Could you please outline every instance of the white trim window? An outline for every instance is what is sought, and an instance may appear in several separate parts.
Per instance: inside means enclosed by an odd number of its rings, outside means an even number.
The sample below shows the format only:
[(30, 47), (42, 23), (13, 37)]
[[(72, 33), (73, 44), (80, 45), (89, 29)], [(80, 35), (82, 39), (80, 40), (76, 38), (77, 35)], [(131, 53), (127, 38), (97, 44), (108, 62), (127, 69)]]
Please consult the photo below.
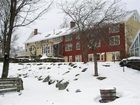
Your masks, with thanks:
[(69, 56), (69, 62), (72, 62), (72, 56)]
[(49, 56), (53, 56), (53, 47), (51, 46), (47, 46), (46, 49), (46, 55)]
[(65, 51), (72, 51), (72, 43), (69, 43), (65, 45)]
[(80, 55), (76, 55), (75, 58), (75, 62), (82, 62), (82, 56)]
[(120, 60), (120, 52), (118, 51), (114, 52), (112, 52), (112, 60)]
[(112, 46), (120, 45), (120, 35), (114, 35), (116, 36), (111, 36), (109, 40), (109, 44)]
[(65, 62), (68, 62), (68, 56), (65, 56), (64, 58)]

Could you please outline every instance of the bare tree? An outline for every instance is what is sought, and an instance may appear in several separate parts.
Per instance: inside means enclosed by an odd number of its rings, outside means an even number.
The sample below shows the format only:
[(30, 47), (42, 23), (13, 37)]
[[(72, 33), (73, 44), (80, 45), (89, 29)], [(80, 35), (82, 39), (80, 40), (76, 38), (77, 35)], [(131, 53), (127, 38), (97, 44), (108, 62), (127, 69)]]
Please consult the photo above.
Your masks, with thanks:
[[(12, 37), (11, 41), (10, 50), (11, 48), (10, 55), (12, 54), (12, 55), (17, 52), (15, 50), (16, 42), (19, 38), (17, 34), (14, 34)], [(3, 37), (1, 36), (0, 35), (1, 40), (0, 38), (1, 44), (1, 57), (5, 56), (4, 55), (4, 46), (2, 45), (4, 45), (3, 41)]]
[(67, 28), (69, 26), (68, 19), (65, 17), (64, 16), (63, 22), (60, 26), (60, 28)]
[[(59, 3), (60, 8), (71, 20), (75, 22), (77, 27), (76, 27), (78, 31), (78, 35), (79, 33), (81, 37), (81, 43), (85, 43), (80, 45), (82, 45), (83, 58), (87, 61), (87, 57), (88, 47), (90, 47), (94, 52), (94, 68), (95, 72), (94, 75), (97, 76), (98, 76), (97, 59), (96, 52), (98, 45), (98, 43), (102, 40), (108, 39), (107, 38), (107, 29), (103, 28), (109, 26), (109, 24), (118, 22), (123, 15), (124, 15), (124, 11), (122, 6), (121, 5), (121, 1), (119, 0), (108, 1), (106, 0), (74, 0), (69, 2), (67, 1), (66, 1)], [(105, 34), (102, 34), (103, 33)]]
[(17, 53), (16, 55), (17, 51), (17, 43), (16, 43), (19, 38), (20, 37), (16, 34), (13, 34), (12, 37), (11, 41), (10, 54), (11, 57), (16, 57)]
[[(19, 27), (28, 25), (32, 23), (37, 19), (47, 12), (49, 9), (53, 1), (51, 1), (47, 3), (46, 5), (47, 1), (43, 0), (0, 0), (0, 23), (1, 31), (3, 38), (4, 54), (3, 67), (2, 78), (7, 78), (9, 69), (9, 58), (10, 52), (11, 38), (13, 34), (14, 31)], [(43, 7), (42, 5), (46, 6), (45, 7), (43, 10), (42, 6)]]

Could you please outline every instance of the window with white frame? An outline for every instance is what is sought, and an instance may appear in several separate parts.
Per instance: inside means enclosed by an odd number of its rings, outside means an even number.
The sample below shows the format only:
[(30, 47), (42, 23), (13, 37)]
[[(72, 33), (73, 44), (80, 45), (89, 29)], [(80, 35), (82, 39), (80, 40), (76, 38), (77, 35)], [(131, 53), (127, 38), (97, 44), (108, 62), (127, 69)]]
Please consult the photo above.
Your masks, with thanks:
[(82, 62), (82, 56), (80, 55), (76, 55), (75, 58), (75, 62)]
[(80, 50), (80, 42), (76, 42), (76, 50)]
[(68, 62), (68, 56), (65, 56), (64, 58), (65, 62)]
[(50, 52), (50, 46), (47, 46), (46, 49), (46, 53), (49, 54)]
[(65, 51), (72, 51), (72, 44), (71, 43), (67, 43), (65, 46)]
[(72, 56), (69, 56), (69, 62), (72, 62)]
[(47, 50), (47, 46), (45, 45), (43, 45), (42, 50), (42, 54), (46, 54)]
[(110, 28), (109, 26), (109, 33), (116, 33), (120, 31), (120, 25), (118, 24), (114, 24), (113, 26), (112, 24)]
[(120, 45), (120, 36), (118, 35), (114, 35), (116, 36), (111, 36), (109, 42), (110, 45), (113, 46)]
[(46, 52), (47, 56), (53, 56), (53, 47), (51, 46), (46, 46)]
[(116, 60), (120, 60), (120, 52), (118, 51), (114, 52), (112, 52), (112, 61), (113, 59)]

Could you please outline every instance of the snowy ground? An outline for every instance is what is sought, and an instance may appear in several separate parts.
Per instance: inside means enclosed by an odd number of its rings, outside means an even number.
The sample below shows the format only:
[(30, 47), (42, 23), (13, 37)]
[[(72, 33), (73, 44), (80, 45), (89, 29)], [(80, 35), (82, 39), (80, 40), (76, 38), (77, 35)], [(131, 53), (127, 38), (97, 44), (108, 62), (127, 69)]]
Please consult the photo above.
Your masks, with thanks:
[[(93, 63), (86, 63), (88, 64), (80, 63), (72, 63), (75, 65), (69, 65), (69, 63), (33, 63), (20, 65), (18, 64), (10, 64), (10, 68), (9, 77), (18, 76), (19, 76), (24, 79), (23, 80), (24, 84), (24, 89), (21, 93), (15, 92), (6, 93), (4, 94), (0, 93), (0, 105), (103, 105), (101, 104), (110, 105), (140, 105), (140, 71), (135, 70), (127, 68), (125, 68), (125, 72), (123, 72), (123, 68), (119, 66), (119, 64), (118, 63), (106, 62), (100, 62), (98, 66), (99, 68), (99, 76), (107, 78), (103, 80), (98, 80), (97, 77), (93, 77)], [(106, 103), (99, 103), (100, 97), (100, 89), (108, 88), (112, 88), (115, 87), (117, 92), (117, 96), (121, 98), (119, 98), (112, 102)], [(69, 84), (65, 90), (59, 90), (55, 87), (56, 83), (59, 80), (63, 80), (63, 82), (67, 81), (70, 83)], [(54, 83), (50, 85), (46, 82), (43, 82), (43, 78), (44, 80), (49, 74), (51, 78), (51, 79), (55, 81)], [(0, 64), (0, 75), (2, 70), (2, 64)], [(76, 92), (78, 90), (81, 92)]]

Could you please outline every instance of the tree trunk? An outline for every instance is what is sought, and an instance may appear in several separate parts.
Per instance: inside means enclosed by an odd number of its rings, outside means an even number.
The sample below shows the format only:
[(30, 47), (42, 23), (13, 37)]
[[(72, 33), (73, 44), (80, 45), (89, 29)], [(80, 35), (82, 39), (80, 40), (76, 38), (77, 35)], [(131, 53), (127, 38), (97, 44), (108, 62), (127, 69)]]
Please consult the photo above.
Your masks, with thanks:
[(83, 62), (87, 63), (85, 62), (88, 62), (88, 48), (87, 43), (81, 44), (82, 46), (82, 56), (83, 60), (82, 58)]
[(97, 59), (97, 55), (98, 54), (94, 53), (94, 76), (98, 76), (98, 66)]
[[(88, 62), (88, 49), (89, 51), (88, 44), (88, 39), (85, 35), (87, 34), (85, 32), (81, 32), (80, 35), (80, 43), (82, 51), (82, 61), (84, 62)], [(83, 45), (83, 43), (84, 43), (84, 44)]]
[(12, 29), (13, 31), (12, 27), (9, 31), (8, 36), (6, 43), (6, 46), (4, 50), (4, 54), (3, 67), (2, 78), (7, 78), (8, 77), (9, 65), (10, 57), (9, 59), (10, 53), (10, 49), (11, 41)]
[(7, 78), (8, 77), (9, 65), (9, 55), (5, 54), (4, 56), (3, 67), (2, 78)]
[(13, 27), (15, 19), (16, 13), (15, 13), (17, 2), (16, 0), (11, 0), (10, 11), (11, 15), (10, 13), (9, 27), (9, 30), (7, 34), (4, 35), (7, 36), (5, 41), (7, 41), (3, 43), (5, 43), (4, 50), (4, 54), (3, 67), (2, 78), (7, 78), (8, 77), (9, 65), (9, 60), (10, 52), (11, 38), (13, 31)]

